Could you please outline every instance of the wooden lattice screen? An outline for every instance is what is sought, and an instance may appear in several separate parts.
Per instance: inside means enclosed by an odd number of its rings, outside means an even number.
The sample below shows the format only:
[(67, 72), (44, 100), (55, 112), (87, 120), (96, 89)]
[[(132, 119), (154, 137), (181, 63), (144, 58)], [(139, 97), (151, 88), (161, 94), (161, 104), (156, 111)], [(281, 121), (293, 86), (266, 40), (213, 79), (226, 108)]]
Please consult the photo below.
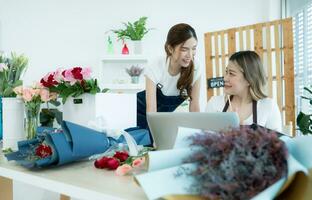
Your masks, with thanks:
[[(235, 52), (242, 50), (254, 50), (259, 54), (263, 62), (267, 77), (268, 82), (267, 89), (268, 96), (269, 96), (277, 100), (280, 110), (283, 114), (283, 121), (284, 125), (292, 122), (294, 129), (295, 125), (295, 113), (294, 90), (294, 73), (293, 50), (293, 42), (292, 19), (288, 17), (287, 19), (279, 20), (234, 28), (220, 31), (205, 33), (205, 47), (206, 75), (207, 79), (214, 77), (222, 77), (230, 55)], [(223, 88), (213, 89), (208, 88), (207, 91), (208, 99), (213, 95), (218, 95), (223, 92)]]

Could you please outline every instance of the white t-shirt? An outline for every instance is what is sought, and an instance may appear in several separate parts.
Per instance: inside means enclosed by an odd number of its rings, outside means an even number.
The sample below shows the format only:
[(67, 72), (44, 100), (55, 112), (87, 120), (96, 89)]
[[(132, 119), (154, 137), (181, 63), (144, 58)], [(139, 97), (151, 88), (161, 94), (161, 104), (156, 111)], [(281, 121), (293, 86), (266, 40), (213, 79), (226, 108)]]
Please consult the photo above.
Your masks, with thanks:
[[(257, 124), (264, 127), (281, 132), (282, 131), (282, 127), (281, 114), (278, 107), (277, 103), (270, 98), (265, 98), (257, 101)], [(222, 112), (226, 102), (225, 96), (221, 95), (222, 96), (212, 96), (208, 102), (206, 108), (206, 112)], [(251, 125), (253, 122), (253, 115), (251, 114), (247, 119), (243, 121), (243, 125)]]
[[(155, 59), (154, 61), (150, 62), (149, 66), (146, 68), (145, 72), (145, 76), (155, 83), (155, 85), (159, 83), (163, 86), (161, 89), (162, 93), (167, 96), (177, 96), (181, 93), (180, 92), (177, 88), (177, 83), (180, 76), (180, 73), (174, 76), (170, 75), (168, 71), (169, 68), (170, 58), (166, 61), (166, 57), (162, 57), (162, 58)], [(201, 74), (200, 69), (198, 62), (194, 61), (194, 74), (192, 86), (199, 79)]]

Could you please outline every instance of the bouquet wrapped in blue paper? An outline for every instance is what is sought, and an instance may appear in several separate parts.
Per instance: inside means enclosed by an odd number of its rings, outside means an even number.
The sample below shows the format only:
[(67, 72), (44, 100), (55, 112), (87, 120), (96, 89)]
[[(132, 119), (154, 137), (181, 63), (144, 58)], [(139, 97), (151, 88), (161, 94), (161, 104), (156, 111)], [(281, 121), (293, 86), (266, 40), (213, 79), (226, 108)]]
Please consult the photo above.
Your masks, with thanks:
[[(122, 143), (126, 141), (123, 135), (117, 139), (109, 136), (104, 132), (81, 126), (70, 122), (64, 121), (61, 129), (44, 129), (38, 133), (36, 138), (34, 139), (22, 141), (18, 143), (18, 151), (10, 153), (5, 155), (8, 160), (14, 160), (23, 166), (29, 168), (37, 168), (55, 165), (61, 165), (82, 159), (90, 156), (96, 154), (104, 153), (108, 148), (117, 143)], [(134, 139), (136, 144), (143, 145), (151, 144), (147, 133), (134, 128), (126, 130)]]

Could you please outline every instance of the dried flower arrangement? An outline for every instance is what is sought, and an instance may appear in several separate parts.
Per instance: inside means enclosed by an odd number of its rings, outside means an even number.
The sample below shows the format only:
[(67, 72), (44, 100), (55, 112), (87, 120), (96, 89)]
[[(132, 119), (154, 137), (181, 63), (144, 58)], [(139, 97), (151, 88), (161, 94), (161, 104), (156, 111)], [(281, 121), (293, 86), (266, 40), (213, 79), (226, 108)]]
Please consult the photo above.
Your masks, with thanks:
[(134, 76), (140, 76), (144, 69), (145, 68), (142, 68), (137, 65), (133, 65), (129, 68), (131, 69), (126, 68), (126, 72), (127, 72), (129, 76), (133, 77)]
[(278, 139), (277, 134), (264, 128), (259, 127), (255, 130), (248, 128), (235, 129), (228, 131), (219, 133), (208, 131), (196, 135), (190, 138), (192, 141), (192, 147), (196, 147), (194, 154), (185, 161), (188, 162), (196, 162), (196, 170), (186, 169), (182, 169), (182, 174), (190, 175), (195, 179), (194, 183), (189, 189), (194, 192), (210, 199), (249, 199), (268, 187), (287, 174), (287, 150), (284, 142)]

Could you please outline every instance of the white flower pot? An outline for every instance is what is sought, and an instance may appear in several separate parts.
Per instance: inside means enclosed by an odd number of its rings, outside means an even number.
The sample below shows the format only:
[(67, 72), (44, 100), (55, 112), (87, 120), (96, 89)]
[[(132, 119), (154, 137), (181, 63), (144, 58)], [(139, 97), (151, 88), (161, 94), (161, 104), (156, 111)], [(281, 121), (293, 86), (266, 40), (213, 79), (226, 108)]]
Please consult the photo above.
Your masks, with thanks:
[[(95, 95), (88, 94), (84, 94), (77, 98), (69, 98), (63, 106), (63, 120), (69, 121), (84, 126), (88, 126), (89, 122), (97, 119), (95, 118), (101, 117), (105, 120), (105, 124), (107, 128), (114, 129), (124, 129), (136, 126), (136, 94), (128, 94), (106, 93), (99, 93)], [(72, 101), (75, 99), (81, 103), (76, 104)]]
[(95, 95), (88, 94), (84, 94), (74, 98), (72, 97), (68, 98), (63, 106), (63, 120), (82, 125), (87, 125), (89, 120), (93, 120), (95, 117)]
[(142, 54), (143, 50), (142, 49), (142, 41), (140, 40), (136, 41), (132, 41), (133, 47), (133, 53), (136, 54)]
[(26, 136), (24, 130), (24, 103), (22, 99), (16, 98), (2, 98), (2, 109), (3, 131), (3, 149), (12, 148), (10, 149), (17, 150), (17, 142), (26, 139)]

